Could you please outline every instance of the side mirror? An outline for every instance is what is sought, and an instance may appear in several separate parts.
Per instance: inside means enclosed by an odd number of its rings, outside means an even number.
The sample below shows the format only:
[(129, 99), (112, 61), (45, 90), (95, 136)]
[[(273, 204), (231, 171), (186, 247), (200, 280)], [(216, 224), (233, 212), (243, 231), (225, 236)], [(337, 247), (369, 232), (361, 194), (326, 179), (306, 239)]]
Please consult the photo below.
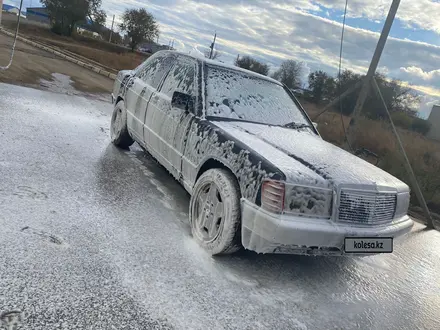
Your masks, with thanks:
[(171, 104), (172, 107), (175, 107), (185, 111), (188, 111), (194, 113), (194, 108), (195, 98), (191, 95), (179, 92), (177, 92), (177, 91), (173, 93)]
[(317, 128), (318, 130), (318, 123), (314, 122), (313, 123), (313, 124), (316, 130)]

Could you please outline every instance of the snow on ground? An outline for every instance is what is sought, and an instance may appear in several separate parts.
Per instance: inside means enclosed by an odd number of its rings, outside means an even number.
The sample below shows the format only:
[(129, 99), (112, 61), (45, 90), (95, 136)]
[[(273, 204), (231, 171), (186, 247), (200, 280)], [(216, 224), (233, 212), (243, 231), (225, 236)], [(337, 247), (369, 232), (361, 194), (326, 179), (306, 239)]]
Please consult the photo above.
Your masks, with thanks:
[(395, 253), (362, 259), (258, 255), (248, 252), (220, 258), (211, 258), (193, 242), (187, 222), (188, 196), (185, 190), (136, 146), (126, 153), (110, 145), (107, 128), (110, 121), (110, 104), (92, 100), (0, 84), (0, 109), (9, 109), (0, 113), (2, 148), (0, 155), (0, 251), (0, 313), (19, 310), (23, 318), (23, 329), (253, 329), (440, 329), (437, 312), (440, 308), (440, 283), (437, 279), (440, 262), (438, 247), (439, 232), (423, 231), (419, 224), (405, 241), (395, 242)]

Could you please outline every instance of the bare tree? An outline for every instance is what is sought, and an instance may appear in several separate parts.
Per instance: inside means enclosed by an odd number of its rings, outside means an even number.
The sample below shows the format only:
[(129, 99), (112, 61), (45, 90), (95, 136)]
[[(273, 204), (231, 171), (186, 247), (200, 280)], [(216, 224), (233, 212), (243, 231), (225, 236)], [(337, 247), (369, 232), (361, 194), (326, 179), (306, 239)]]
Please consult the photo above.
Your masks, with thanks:
[(106, 18), (106, 14), (101, 8), (102, 0), (79, 0), (75, 1), (67, 0), (41, 0), (42, 3), (46, 8), (49, 13), (52, 25), (52, 30), (56, 33), (70, 36), (75, 30), (77, 24), (86, 22), (87, 18), (97, 25), (104, 25)]
[(236, 59), (235, 64), (237, 66), (260, 74), (267, 75), (268, 75), (269, 71), (269, 66), (249, 56), (244, 56)]
[(334, 78), (322, 70), (318, 70), (309, 74), (308, 80), (309, 82), (309, 88), (311, 92), (313, 100), (317, 103), (321, 103), (323, 100), (327, 100), (335, 95), (336, 82)]
[(287, 60), (282, 63), (280, 67), (272, 76), (275, 79), (285, 84), (289, 88), (293, 89), (301, 86), (301, 77), (304, 70), (304, 62), (298, 62), (294, 60)]
[(87, 14), (87, 18), (92, 22), (92, 25), (97, 26), (104, 26), (107, 18), (107, 15), (103, 9), (101, 9), (102, 1), (103, 0), (93, 0), (88, 2), (89, 4), (89, 9)]
[(122, 32), (127, 32), (127, 34), (130, 39), (130, 46), (133, 52), (135, 50), (138, 44), (144, 41), (148, 41), (150, 42), (154, 40), (158, 37), (159, 33), (159, 28), (157, 23), (153, 15), (142, 8), (143, 9), (127, 9), (124, 13), (122, 17), (123, 22), (119, 25)]

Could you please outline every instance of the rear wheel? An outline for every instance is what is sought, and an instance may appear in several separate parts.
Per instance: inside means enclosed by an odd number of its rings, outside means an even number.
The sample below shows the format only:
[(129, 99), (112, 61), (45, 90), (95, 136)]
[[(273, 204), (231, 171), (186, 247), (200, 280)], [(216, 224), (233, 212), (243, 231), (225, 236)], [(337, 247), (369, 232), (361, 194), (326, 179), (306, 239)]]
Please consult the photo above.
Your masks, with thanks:
[(229, 172), (223, 169), (211, 169), (202, 174), (195, 185), (190, 202), (190, 218), (192, 233), (195, 240), (206, 250), (212, 255), (229, 254), (233, 253), (241, 249), (241, 222), (240, 191), (235, 177)]
[(119, 147), (123, 148), (127, 148), (131, 146), (134, 142), (134, 141), (131, 137), (128, 132), (127, 123), (127, 115), (124, 104), (124, 101), (119, 101), (115, 106), (112, 116), (111, 123), (111, 128), (110, 130), (112, 143)]

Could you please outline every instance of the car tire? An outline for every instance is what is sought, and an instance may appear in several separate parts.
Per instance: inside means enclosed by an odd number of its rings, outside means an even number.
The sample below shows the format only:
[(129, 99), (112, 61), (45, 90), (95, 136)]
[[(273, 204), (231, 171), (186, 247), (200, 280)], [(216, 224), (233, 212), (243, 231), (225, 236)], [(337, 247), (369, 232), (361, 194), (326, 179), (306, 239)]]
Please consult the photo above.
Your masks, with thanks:
[(110, 131), (112, 143), (121, 148), (125, 149), (131, 146), (135, 142), (131, 137), (128, 132), (127, 123), (127, 113), (125, 109), (124, 101), (121, 100), (115, 105), (114, 110), (112, 115)]
[(241, 219), (240, 192), (238, 184), (235, 177), (228, 171), (223, 169), (211, 169), (202, 174), (196, 183), (190, 201), (190, 205), (189, 216), (193, 238), (207, 251), (212, 255), (232, 254), (242, 248), (241, 239)]

